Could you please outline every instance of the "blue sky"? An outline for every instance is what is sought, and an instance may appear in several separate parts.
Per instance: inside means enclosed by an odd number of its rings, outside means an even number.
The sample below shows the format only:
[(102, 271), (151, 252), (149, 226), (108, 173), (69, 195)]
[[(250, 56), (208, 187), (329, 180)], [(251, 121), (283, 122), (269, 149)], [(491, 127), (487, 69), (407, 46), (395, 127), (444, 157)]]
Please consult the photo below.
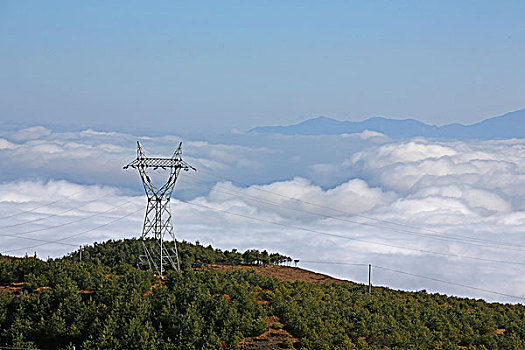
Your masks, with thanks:
[(202, 1), (180, 2), (97, 1), (83, 2), (57, 1), (3, 1), (0, 5), (0, 86), (1, 121), (16, 121), (29, 124), (53, 124), (123, 130), (152, 130), (224, 132), (233, 128), (248, 129), (259, 125), (288, 124), (320, 115), (349, 120), (358, 120), (379, 115), (395, 118), (413, 118), (433, 124), (469, 123), (525, 107), (525, 45), (524, 1), (329, 1)]
[[(342, 135), (286, 135), (228, 132), (232, 129), (246, 130), (261, 125), (290, 124), (321, 115), (344, 120), (361, 120), (371, 116), (414, 118), (431, 124), (470, 123), (525, 107), (525, 26), (523, 1), (195, 1), (187, 2), (81, 1), (0, 1), (0, 218), (5, 231), (0, 233), (1, 252), (33, 253), (31, 239), (53, 240), (59, 237), (75, 245), (138, 235), (142, 227), (143, 189), (136, 171), (121, 169), (134, 158), (138, 138), (149, 156), (169, 156), (182, 139), (185, 159), (199, 170), (181, 175), (172, 203), (177, 239), (200, 242), (226, 249), (267, 249), (299, 258), (372, 264), (525, 297), (525, 276), (515, 263), (522, 264), (525, 244), (525, 139), (489, 140), (434, 139), (422, 137), (399, 139), (372, 130)], [(374, 274), (377, 283), (397, 288), (436, 291), (503, 301), (517, 301), (477, 291), (378, 272)], [(307, 268), (356, 281), (366, 282), (366, 271), (335, 265), (302, 265)], [(49, 244), (38, 248), (38, 256), (62, 256), (72, 247)], [(350, 241), (292, 229), (290, 224), (350, 237)], [(488, 244), (474, 244), (449, 237), (475, 237)], [(327, 218), (322, 208), (332, 208), (340, 220)], [(11, 227), (17, 227), (16, 235), (31, 234), (25, 240), (12, 236)], [(228, 212), (256, 218), (251, 221), (232, 216)], [(114, 219), (122, 220), (111, 226), (95, 228)], [(355, 224), (363, 221), (381, 223), (377, 226)], [(278, 222), (281, 226), (263, 224), (262, 219)], [(399, 230), (399, 225), (414, 231), (412, 235)], [(295, 211), (303, 208), (315, 214)]]

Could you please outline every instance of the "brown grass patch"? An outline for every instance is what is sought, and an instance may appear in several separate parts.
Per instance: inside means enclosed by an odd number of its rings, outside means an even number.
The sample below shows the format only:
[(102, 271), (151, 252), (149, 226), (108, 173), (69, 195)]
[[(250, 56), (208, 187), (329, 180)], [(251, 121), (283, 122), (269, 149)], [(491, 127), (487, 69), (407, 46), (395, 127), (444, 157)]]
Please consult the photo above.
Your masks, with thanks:
[[(284, 326), (278, 316), (268, 316), (266, 320), (267, 324), (269, 327), (267, 331), (260, 335), (256, 337), (252, 337), (246, 338), (240, 343), (240, 348), (247, 350), (263, 350), (278, 349), (282, 347), (281, 344), (287, 339), (294, 343), (298, 341), (298, 339), (293, 337), (289, 332), (281, 328)], [(279, 325), (278, 327), (275, 325)]]
[(228, 265), (210, 264), (201, 269), (196, 270), (215, 270), (225, 272), (231, 272), (236, 270), (240, 270), (246, 272), (252, 271), (263, 276), (269, 276), (277, 278), (280, 281), (292, 282), (299, 281), (313, 283), (338, 283), (353, 284), (353, 282), (339, 279), (326, 275), (295, 267), (273, 265), (263, 266)]

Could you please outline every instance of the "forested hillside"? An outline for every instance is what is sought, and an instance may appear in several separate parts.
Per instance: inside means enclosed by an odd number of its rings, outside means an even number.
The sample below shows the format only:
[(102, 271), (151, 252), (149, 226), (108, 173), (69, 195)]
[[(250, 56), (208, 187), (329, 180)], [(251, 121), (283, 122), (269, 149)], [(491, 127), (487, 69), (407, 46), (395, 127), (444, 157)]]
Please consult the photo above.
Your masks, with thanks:
[[(422, 348), (525, 349), (525, 308), (521, 305), (490, 304), (482, 301), (449, 297), (436, 294), (402, 292), (375, 287), (371, 296), (363, 284), (280, 282), (275, 278), (244, 271), (230, 272), (202, 269), (208, 263), (257, 264), (270, 264), (289, 261), (285, 256), (254, 251), (242, 253), (234, 251), (229, 252), (187, 243), (179, 244), (183, 273), (169, 272), (163, 282), (150, 271), (138, 271), (134, 266), (138, 249), (138, 240), (103, 242), (83, 249), (81, 263), (79, 251), (60, 259), (44, 261), (33, 258), (16, 259), (7, 257), (0, 258), (0, 347), (59, 349), (131, 349), (231, 349), (240, 348), (261, 349), (278, 347), (303, 349), (418, 349)], [(278, 342), (264, 336), (270, 334), (278, 335)]]

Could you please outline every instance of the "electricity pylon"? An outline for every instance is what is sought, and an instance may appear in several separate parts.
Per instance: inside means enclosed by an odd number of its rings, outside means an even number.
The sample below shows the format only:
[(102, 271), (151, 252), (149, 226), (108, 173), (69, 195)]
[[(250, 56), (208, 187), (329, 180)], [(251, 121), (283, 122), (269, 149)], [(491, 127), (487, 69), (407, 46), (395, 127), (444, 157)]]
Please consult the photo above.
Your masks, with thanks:
[[(179, 272), (180, 266), (176, 242), (173, 227), (171, 220), (170, 199), (181, 168), (186, 171), (191, 170), (197, 170), (182, 160), (182, 141), (171, 158), (148, 158), (137, 140), (137, 158), (133, 161), (124, 167), (124, 169), (131, 167), (137, 169), (141, 177), (148, 200), (144, 223), (141, 238), (140, 248), (138, 260), (138, 266), (144, 265), (148, 264), (150, 268), (154, 268), (162, 277), (166, 266), (170, 267)], [(169, 170), (169, 177), (165, 184), (161, 187), (156, 187), (152, 182), (147, 172), (148, 168)], [(164, 239), (166, 232), (170, 235), (173, 242), (173, 248), (167, 248)], [(146, 241), (150, 236), (153, 237), (156, 245), (152, 248), (147, 246)]]

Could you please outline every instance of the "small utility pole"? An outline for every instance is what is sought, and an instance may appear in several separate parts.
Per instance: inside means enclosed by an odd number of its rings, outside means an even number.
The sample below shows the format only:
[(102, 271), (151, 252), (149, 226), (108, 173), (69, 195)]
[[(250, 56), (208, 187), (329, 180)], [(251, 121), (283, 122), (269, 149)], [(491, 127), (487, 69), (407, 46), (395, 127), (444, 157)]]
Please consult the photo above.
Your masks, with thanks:
[(82, 246), (80, 246), (79, 253), (79, 260), (81, 263), (82, 259)]
[(372, 266), (370, 263), (368, 266), (368, 278), (369, 282), (368, 289), (369, 294), (371, 294), (372, 288), (371, 276), (372, 270)]

